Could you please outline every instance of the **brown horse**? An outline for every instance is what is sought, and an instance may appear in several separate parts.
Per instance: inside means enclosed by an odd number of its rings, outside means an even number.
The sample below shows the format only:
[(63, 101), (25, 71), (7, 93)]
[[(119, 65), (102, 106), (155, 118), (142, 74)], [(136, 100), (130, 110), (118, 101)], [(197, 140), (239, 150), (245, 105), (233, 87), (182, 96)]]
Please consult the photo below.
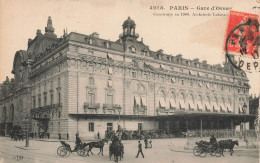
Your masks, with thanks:
[(100, 149), (100, 153), (99, 151), (98, 155), (101, 153), (103, 157), (103, 149), (105, 142), (108, 143), (108, 139), (106, 138), (105, 138), (100, 141), (87, 143), (82, 144), (86, 147), (87, 146), (89, 146), (89, 148), (87, 152), (87, 156), (89, 156), (89, 153), (90, 151), (93, 156), (92, 150), (91, 152), (92, 148), (99, 148)]

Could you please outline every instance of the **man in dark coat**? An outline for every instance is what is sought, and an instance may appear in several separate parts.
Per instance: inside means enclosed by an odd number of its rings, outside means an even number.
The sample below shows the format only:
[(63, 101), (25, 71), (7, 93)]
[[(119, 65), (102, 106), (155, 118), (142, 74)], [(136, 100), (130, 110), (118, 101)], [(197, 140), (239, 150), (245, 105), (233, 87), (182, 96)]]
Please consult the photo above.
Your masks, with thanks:
[(144, 140), (145, 146), (145, 148), (147, 148), (148, 142), (148, 140), (146, 136), (145, 136)]
[(79, 137), (79, 134), (77, 132), (76, 136), (76, 140), (75, 145), (76, 143), (74, 150), (71, 152), (74, 152), (78, 150), (78, 149), (81, 145), (81, 141)]
[(140, 141), (138, 141), (139, 145), (138, 143), (138, 152), (136, 158), (138, 158), (139, 154), (140, 153), (141, 153), (144, 159), (144, 156), (142, 150), (142, 145)]
[(210, 139), (210, 143), (213, 144), (217, 143), (217, 141), (214, 135), (212, 135)]

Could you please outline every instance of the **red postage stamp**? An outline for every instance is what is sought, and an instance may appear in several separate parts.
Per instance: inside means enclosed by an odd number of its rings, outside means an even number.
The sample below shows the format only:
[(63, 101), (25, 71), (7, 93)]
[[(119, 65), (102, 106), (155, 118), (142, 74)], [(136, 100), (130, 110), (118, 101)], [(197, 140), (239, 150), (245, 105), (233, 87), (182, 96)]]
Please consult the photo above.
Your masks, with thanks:
[(258, 51), (259, 41), (260, 41), (259, 34), (259, 23), (258, 21), (259, 15), (252, 14), (234, 11), (231, 10), (230, 12), (225, 42), (224, 51), (227, 54), (238, 55), (251, 58), (256, 59), (259, 57)]

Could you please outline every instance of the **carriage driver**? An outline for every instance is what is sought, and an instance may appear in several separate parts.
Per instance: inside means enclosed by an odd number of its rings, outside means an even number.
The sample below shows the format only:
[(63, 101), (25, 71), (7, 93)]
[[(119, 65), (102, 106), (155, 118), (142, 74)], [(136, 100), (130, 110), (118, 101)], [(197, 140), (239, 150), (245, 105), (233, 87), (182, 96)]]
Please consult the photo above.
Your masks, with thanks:
[(217, 143), (217, 141), (214, 135), (212, 135), (210, 139), (210, 144), (215, 145), (213, 144)]
[(77, 151), (79, 147), (80, 147), (82, 142), (81, 141), (79, 137), (79, 135), (80, 134), (76, 133), (76, 140), (75, 145), (76, 143), (74, 150), (71, 152), (73, 152)]

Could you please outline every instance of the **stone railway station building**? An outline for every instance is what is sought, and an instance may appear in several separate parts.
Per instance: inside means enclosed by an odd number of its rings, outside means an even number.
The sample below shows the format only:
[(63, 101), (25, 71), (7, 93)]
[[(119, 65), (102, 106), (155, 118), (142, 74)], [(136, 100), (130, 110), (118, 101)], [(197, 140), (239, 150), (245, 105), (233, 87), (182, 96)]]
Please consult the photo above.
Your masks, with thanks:
[(142, 40), (138, 40), (139, 36), (136, 32), (136, 24), (130, 17), (123, 22), (122, 28), (123, 32), (117, 41), (112, 41), (100, 38), (98, 33), (87, 35), (74, 32), (66, 33), (60, 38), (55, 35), (51, 17), (49, 16), (44, 34), (38, 29), (34, 39), (28, 39), (28, 50), (20, 50), (16, 52), (13, 63), (13, 69), (14, 79), (7, 79), (1, 84), (0, 97), (0, 129), (8, 135), (14, 126), (20, 126), (25, 130), (27, 122), (25, 118), (26, 114), (30, 115), (29, 124), (31, 132), (48, 131), (51, 137), (56, 138), (60, 132), (65, 139), (67, 132), (72, 138), (78, 131), (82, 137), (93, 138), (99, 132), (103, 138), (105, 131), (117, 130), (119, 125), (126, 130), (164, 130), (171, 133), (193, 129), (233, 129), (237, 126), (242, 129), (248, 129), (248, 119), (253, 118), (249, 114), (249, 84), (245, 72), (233, 68), (227, 59), (224, 65), (208, 65), (207, 61), (191, 60), (186, 59), (180, 54), (175, 56), (165, 54), (163, 50), (153, 51)]

